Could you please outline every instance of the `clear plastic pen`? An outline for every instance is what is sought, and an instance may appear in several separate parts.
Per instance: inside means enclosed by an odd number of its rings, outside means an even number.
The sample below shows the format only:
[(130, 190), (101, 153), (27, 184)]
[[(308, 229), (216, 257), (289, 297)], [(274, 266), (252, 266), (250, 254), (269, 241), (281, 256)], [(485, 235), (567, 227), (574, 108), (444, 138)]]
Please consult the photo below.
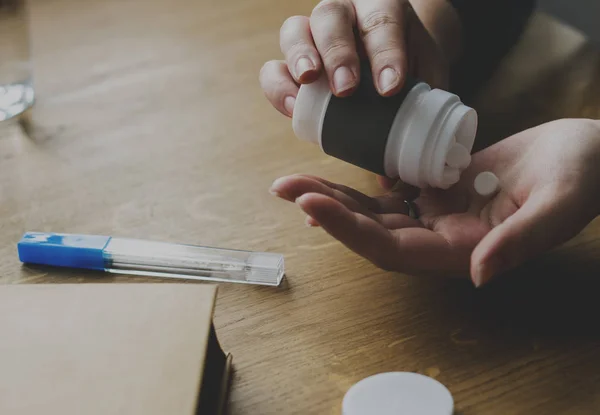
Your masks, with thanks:
[(155, 277), (172, 278), (278, 286), (284, 275), (284, 259), (281, 254), (227, 249), (131, 239), (102, 236), (27, 232), (18, 244), (19, 258), (25, 263), (63, 267), (98, 270), (113, 273)]

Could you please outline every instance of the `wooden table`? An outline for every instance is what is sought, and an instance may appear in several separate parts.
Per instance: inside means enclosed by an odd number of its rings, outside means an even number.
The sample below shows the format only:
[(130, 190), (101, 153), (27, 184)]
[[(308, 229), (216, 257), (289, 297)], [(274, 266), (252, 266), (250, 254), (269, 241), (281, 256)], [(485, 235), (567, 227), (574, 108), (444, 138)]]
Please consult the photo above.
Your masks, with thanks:
[[(527, 265), (499, 284), (477, 292), (468, 281), (429, 280), (382, 272), (336, 243), (319, 229), (305, 229), (299, 210), (270, 196), (266, 191), (276, 177), (296, 172), (314, 173), (373, 194), (379, 191), (371, 174), (327, 157), (293, 136), (290, 122), (271, 109), (258, 86), (257, 75), (263, 61), (279, 56), (278, 29), (286, 16), (310, 12), (314, 1), (251, 0), (234, 2), (175, 0), (109, 0), (103, 1), (35, 0), (31, 6), (38, 100), (28, 138), (16, 125), (0, 127), (0, 283), (83, 282), (98, 280), (82, 272), (42, 272), (20, 267), (14, 245), (26, 230), (115, 235), (285, 253), (289, 275), (281, 289), (222, 284), (215, 318), (222, 345), (233, 353), (236, 368), (229, 409), (230, 414), (339, 414), (342, 396), (354, 382), (382, 371), (416, 371), (437, 378), (452, 390), (459, 414), (598, 414), (600, 406), (600, 330), (599, 273), (600, 225), (595, 223), (556, 254)], [(520, 48), (481, 99), (482, 137), (490, 140), (549, 119), (570, 116), (600, 117), (600, 53), (566, 29), (538, 16)], [(106, 282), (132, 281), (124, 277), (105, 277)]]

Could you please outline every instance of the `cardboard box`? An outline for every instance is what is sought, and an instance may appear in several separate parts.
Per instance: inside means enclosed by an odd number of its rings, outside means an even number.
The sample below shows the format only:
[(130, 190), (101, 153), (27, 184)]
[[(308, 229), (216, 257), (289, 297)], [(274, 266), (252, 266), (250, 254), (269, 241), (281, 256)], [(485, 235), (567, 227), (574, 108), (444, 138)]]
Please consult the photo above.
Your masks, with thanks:
[(217, 287), (204, 284), (158, 284), (86, 284), (8, 285), (0, 286), (0, 414), (21, 415), (164, 415), (222, 414), (227, 399), (232, 356), (222, 351), (213, 324), (213, 314), (216, 298)]

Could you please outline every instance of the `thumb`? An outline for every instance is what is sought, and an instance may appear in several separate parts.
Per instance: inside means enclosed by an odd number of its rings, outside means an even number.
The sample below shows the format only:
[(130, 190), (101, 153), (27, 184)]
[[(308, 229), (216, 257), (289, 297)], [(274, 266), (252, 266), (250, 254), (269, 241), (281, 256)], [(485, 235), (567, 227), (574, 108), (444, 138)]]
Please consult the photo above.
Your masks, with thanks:
[(483, 238), (475, 248), (471, 256), (471, 274), (474, 284), (478, 287), (486, 283), (499, 274), (519, 265), (529, 259), (570, 239), (579, 233), (591, 220), (586, 213), (580, 197), (565, 194), (557, 189), (546, 188), (537, 191), (529, 196), (527, 200), (515, 213), (493, 229)]

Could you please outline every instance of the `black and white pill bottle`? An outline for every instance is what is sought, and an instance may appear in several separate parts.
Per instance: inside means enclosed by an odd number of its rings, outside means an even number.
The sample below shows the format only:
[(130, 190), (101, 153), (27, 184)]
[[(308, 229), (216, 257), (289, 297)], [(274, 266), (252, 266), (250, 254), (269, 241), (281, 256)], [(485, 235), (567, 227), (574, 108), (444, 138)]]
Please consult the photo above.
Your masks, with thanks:
[(478, 119), (476, 111), (462, 103), (459, 97), (446, 91), (432, 88), (425, 83), (409, 79), (401, 91), (392, 97), (382, 97), (376, 91), (367, 69), (363, 69), (359, 87), (350, 97), (339, 98), (332, 94), (325, 74), (313, 83), (301, 86), (296, 99), (292, 121), (294, 133), (299, 139), (319, 145), (326, 154), (383, 176), (400, 179), (405, 183), (421, 188), (432, 187), (446, 189), (459, 181), (461, 172), (470, 165), (472, 149), (476, 135)]

